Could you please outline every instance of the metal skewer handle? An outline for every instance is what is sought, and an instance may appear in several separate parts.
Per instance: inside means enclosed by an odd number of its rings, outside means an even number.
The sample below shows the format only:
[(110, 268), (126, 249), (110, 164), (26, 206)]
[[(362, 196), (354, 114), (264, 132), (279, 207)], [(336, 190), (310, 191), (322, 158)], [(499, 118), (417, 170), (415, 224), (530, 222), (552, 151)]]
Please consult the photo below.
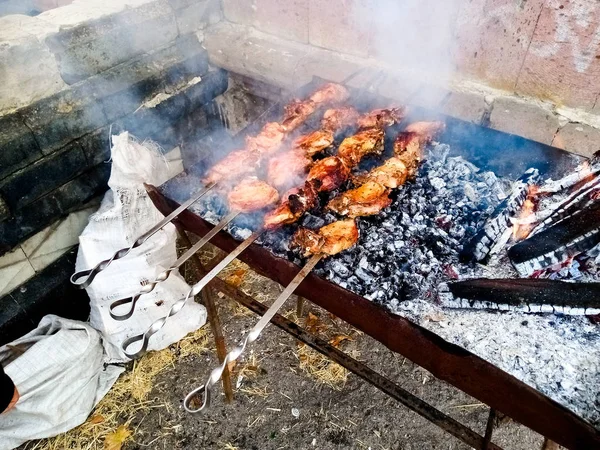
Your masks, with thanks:
[[(172, 317), (180, 311), (190, 297), (193, 297), (201, 292), (204, 287), (230, 263), (249, 246), (262, 234), (262, 230), (258, 230), (244, 241), (191, 288), (185, 297), (179, 300), (174, 303), (166, 316), (161, 318), (156, 321), (147, 329), (145, 333), (131, 337), (124, 341), (122, 345), (122, 349), (124, 353), (128, 358), (133, 359), (137, 358), (144, 354), (147, 349), (150, 337), (161, 329), (165, 324), (168, 318)], [(138, 341), (142, 341), (141, 349), (131, 354), (127, 351), (130, 346)]]
[[(222, 364), (211, 372), (205, 384), (193, 390), (185, 397), (183, 405), (186, 411), (190, 413), (195, 413), (200, 412), (207, 408), (210, 404), (211, 387), (219, 381), (227, 364), (238, 359), (248, 346), (257, 339), (264, 328), (269, 324), (271, 320), (286, 301), (293, 293), (298, 286), (308, 275), (324, 255), (313, 255), (306, 264), (256, 324), (250, 331), (241, 345), (235, 348), (227, 354)], [(191, 404), (193, 399), (202, 392), (203, 403), (200, 407), (194, 408)]]
[[(167, 279), (173, 271), (177, 269), (212, 239), (215, 235), (229, 224), (236, 217), (241, 213), (238, 211), (232, 211), (226, 216), (211, 230), (192, 247), (177, 259), (169, 268), (157, 275), (153, 281), (143, 286), (135, 296), (117, 300), (110, 304), (109, 309), (110, 316), (115, 320), (121, 321), (129, 319), (133, 315), (137, 302), (142, 295), (152, 292), (157, 285)], [(121, 314), (116, 313), (114, 310), (124, 305), (129, 305), (129, 309)]]
[(181, 213), (207, 193), (217, 184), (211, 183), (202, 189), (188, 200), (179, 206), (179, 207), (132, 243), (130, 247), (121, 249), (114, 253), (111, 258), (101, 261), (94, 267), (90, 269), (79, 271), (73, 274), (70, 279), (71, 283), (82, 289), (88, 287), (92, 282), (98, 273), (104, 270), (114, 261), (123, 258), (135, 248), (137, 248)]

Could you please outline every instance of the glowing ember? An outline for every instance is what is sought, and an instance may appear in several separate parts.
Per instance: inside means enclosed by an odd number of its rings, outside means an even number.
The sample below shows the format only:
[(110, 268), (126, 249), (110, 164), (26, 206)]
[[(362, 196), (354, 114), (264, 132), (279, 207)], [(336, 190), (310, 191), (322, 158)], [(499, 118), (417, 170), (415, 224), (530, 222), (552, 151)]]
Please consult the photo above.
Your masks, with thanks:
[(538, 193), (539, 187), (535, 185), (531, 185), (528, 190), (527, 198), (524, 202), (518, 218), (513, 223), (513, 230), (512, 237), (513, 241), (517, 242), (527, 238), (534, 227), (535, 223), (535, 213), (537, 206), (537, 202), (534, 200)]

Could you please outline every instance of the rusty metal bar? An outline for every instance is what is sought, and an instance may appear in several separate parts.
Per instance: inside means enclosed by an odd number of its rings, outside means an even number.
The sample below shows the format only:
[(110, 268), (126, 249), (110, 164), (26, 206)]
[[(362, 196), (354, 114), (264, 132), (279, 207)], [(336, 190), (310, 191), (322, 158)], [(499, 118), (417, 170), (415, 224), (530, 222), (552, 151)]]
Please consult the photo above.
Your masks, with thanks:
[[(391, 350), (402, 355), (430, 372), (436, 377), (456, 387), (464, 392), (537, 432), (570, 449), (581, 449), (600, 448), (600, 431), (565, 407), (492, 364), (457, 345), (450, 343), (434, 333), (363, 298), (311, 273), (299, 287), (296, 293), (320, 306), (380, 342)], [(298, 271), (298, 267), (289, 261), (275, 256), (267, 249), (253, 244), (240, 256), (240, 260), (282, 285), (288, 285)], [(199, 235), (203, 235), (213, 228), (211, 224), (190, 211), (185, 211), (178, 217), (184, 228)], [(155, 187), (149, 187), (148, 192), (158, 210), (166, 215), (179, 204), (165, 197)], [(232, 251), (239, 243), (229, 235), (221, 231), (211, 242), (226, 252)]]
[[(280, 314), (276, 314), (271, 321), (276, 326), (320, 353), (326, 356), (375, 387), (463, 442), (476, 449), (483, 448), (484, 438), (472, 430), (399, 386), (392, 381), (324, 341), (311, 334)], [(209, 285), (210, 285), (257, 314), (262, 316), (269, 308), (233, 286), (216, 277)], [(488, 442), (487, 449), (492, 450), (502, 450), (497, 445)]]
[(492, 408), (490, 408), (489, 414), (486, 426), (486, 428), (482, 448), (482, 450), (489, 450), (496, 419), (496, 411)]
[[(219, 362), (223, 362), (227, 353), (227, 349), (217, 308), (214, 290), (210, 287), (203, 289), (201, 293), (201, 298), (202, 304), (207, 308), (207, 315), (214, 338)], [(230, 370), (226, 367), (222, 376), (222, 382), (227, 404), (233, 401), (233, 391)], [(196, 279), (200, 279), (206, 274), (206, 270), (196, 254), (190, 258), (191, 265), (196, 274)], [(175, 221), (174, 223), (176, 227), (180, 238), (186, 250), (192, 247), (192, 243), (179, 222)]]
[(305, 300), (303, 297), (299, 296), (297, 296), (296, 309), (296, 316), (300, 318), (303, 314)]

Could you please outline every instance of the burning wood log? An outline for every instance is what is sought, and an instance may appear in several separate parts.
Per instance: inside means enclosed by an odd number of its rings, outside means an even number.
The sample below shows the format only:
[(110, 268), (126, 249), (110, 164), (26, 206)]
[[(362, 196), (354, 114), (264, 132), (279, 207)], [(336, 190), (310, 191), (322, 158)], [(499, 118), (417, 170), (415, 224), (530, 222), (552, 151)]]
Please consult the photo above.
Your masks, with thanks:
[(586, 183), (593, 179), (597, 178), (600, 173), (600, 151), (594, 154), (590, 161), (585, 161), (580, 165), (571, 173), (564, 177), (558, 180), (550, 180), (541, 187), (539, 193), (541, 195), (553, 194), (561, 192), (571, 188), (581, 183)]
[(511, 247), (508, 251), (508, 256), (515, 267), (522, 276), (528, 276), (537, 270), (541, 270), (554, 265), (559, 264), (591, 248), (600, 243), (600, 201), (595, 201), (589, 205), (523, 241)]
[(464, 247), (460, 256), (462, 262), (475, 261), (481, 262), (485, 260), (496, 243), (508, 229), (512, 229), (513, 225), (513, 221), (519, 213), (529, 193), (530, 186), (537, 184), (539, 179), (539, 170), (532, 168), (524, 173), (515, 183), (512, 193), (498, 205), (479, 231), (475, 235)]
[(471, 279), (448, 284), (451, 296), (442, 296), (441, 301), (443, 306), (451, 308), (468, 309), (483, 309), (501, 311), (518, 311), (528, 313), (548, 313), (574, 315), (595, 315), (600, 314), (600, 283), (574, 283), (555, 280), (539, 279)]

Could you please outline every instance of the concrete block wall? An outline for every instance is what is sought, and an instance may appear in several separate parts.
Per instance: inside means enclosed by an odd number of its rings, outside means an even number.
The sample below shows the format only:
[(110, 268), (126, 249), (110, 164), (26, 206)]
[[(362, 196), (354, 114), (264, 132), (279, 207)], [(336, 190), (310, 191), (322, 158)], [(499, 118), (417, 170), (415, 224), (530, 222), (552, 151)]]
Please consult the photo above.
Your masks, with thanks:
[(37, 16), (9, 15), (0, 18), (0, 200), (0, 294), (14, 299), (22, 283), (43, 272), (74, 246), (91, 213), (96, 210), (110, 173), (109, 150), (110, 135), (126, 129), (141, 139), (149, 138), (161, 145), (174, 170), (182, 170), (180, 144), (185, 134), (204, 126), (212, 99), (227, 90), (228, 76), (222, 69), (209, 67), (207, 53), (203, 47), (204, 29), (222, 18), (219, 0), (56, 0)]
[[(357, 68), (365, 66), (387, 71), (391, 79), (385, 92), (399, 99), (405, 98), (425, 80), (434, 78), (429, 90), (435, 94), (423, 99), (426, 106), (433, 103), (452, 115), (590, 156), (600, 146), (593, 138), (600, 127), (600, 3), (595, 0), (562, 1), (558, 0), (450, 0), (443, 2), (428, 0), (402, 2), (413, 6), (402, 12), (415, 21), (410, 30), (403, 29), (394, 16), (386, 17), (385, 5), (394, 1), (349, 0), (342, 2), (319, 0), (296, 0), (284, 2), (273, 0), (222, 0), (225, 21), (207, 30), (206, 44), (211, 62), (232, 71), (290, 89), (303, 83), (314, 74), (340, 80)], [(395, 48), (403, 55), (403, 46), (419, 48), (421, 43), (411, 39), (410, 32), (435, 15), (447, 17), (448, 35), (437, 55), (446, 60), (453, 75), (447, 84), (434, 85), (437, 73), (407, 76), (412, 61), (393, 61)], [(390, 43), (387, 54), (381, 50), (381, 42)], [(440, 100), (436, 91), (445, 91)], [(435, 54), (435, 44), (428, 48)]]

